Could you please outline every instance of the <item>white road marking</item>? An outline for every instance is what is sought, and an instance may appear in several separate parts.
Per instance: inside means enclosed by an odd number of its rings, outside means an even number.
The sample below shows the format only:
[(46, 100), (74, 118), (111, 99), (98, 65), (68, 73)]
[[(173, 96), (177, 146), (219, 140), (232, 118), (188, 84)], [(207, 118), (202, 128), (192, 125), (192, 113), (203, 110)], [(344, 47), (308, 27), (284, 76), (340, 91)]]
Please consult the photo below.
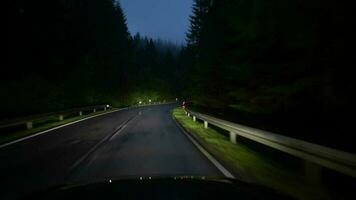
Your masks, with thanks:
[(230, 178), (235, 178), (231, 172), (230, 172), (221, 164), (208, 152), (197, 142), (196, 142), (194, 138), (187, 133), (176, 120), (173, 116), (173, 118), (176, 124), (179, 128), (188, 138), (198, 149), (202, 154), (206, 156), (211, 163), (214, 164), (214, 165), (225, 177)]
[(136, 114), (135, 116), (130, 118), (121, 124), (116, 130), (114, 134), (110, 134), (103, 139), (99, 142), (86, 153), (77, 160), (70, 168), (72, 170), (74, 169), (81, 163), (92, 153), (102, 144), (107, 141), (111, 141), (114, 137), (115, 136), (123, 130), (124, 130), (128, 123), (138, 116)]
[(78, 123), (83, 121), (97, 117), (108, 114), (124, 110), (129, 109), (127, 108), (123, 108), (121, 109), (120, 109), (104, 113), (92, 116), (82, 119), (72, 122), (62, 125), (46, 130), (35, 134), (31, 135), (15, 140), (11, 142), (0, 145), (0, 149), (5, 147), (22, 141), (27, 140), (34, 137), (50, 132), (64, 127)]
[(81, 142), (81, 140), (75, 140), (68, 143), (68, 144), (72, 145), (77, 144)]
[(75, 168), (83, 161), (93, 152), (104, 142), (112, 135), (109, 135), (107, 136), (99, 142), (86, 153), (77, 160), (70, 168), (72, 171)]
[(29, 139), (49, 132), (55, 130), (68, 126), (74, 124), (93, 118), (111, 113), (120, 111), (129, 109), (130, 108), (146, 107), (151, 106), (156, 106), (161, 105), (172, 104), (174, 103), (162, 103), (164, 104), (149, 105), (139, 106), (127, 107), (112, 111), (111, 111), (93, 116), (82, 119), (72, 122), (62, 125), (56, 127), (34, 134), (18, 139), (4, 144), (0, 145), (0, 149), (6, 147), (10, 145), (15, 144), (22, 141), (27, 140)]
[(135, 116), (131, 118), (124, 123), (124, 125), (119, 125), (121, 126), (116, 129), (117, 130), (111, 137), (110, 139), (109, 137), (109, 141), (111, 141), (116, 138), (116, 136), (124, 130), (128, 125), (128, 124), (136, 118), (139, 116), (137, 115), (135, 115)]
[(124, 126), (119, 129), (119, 130), (115, 132), (115, 134), (110, 137), (109, 141), (113, 141), (111, 140), (115, 139), (116, 136), (122, 131), (126, 128), (127, 124), (124, 125)]

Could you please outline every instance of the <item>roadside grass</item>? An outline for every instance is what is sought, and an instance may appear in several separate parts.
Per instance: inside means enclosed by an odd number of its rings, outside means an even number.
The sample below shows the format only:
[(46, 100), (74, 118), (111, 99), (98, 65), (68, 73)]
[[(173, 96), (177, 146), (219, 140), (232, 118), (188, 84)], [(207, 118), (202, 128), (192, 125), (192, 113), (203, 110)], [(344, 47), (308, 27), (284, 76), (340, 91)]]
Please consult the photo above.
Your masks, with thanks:
[(84, 112), (82, 116), (69, 116), (63, 120), (62, 121), (58, 121), (58, 117), (49, 116), (48, 118), (42, 119), (39, 121), (34, 121), (34, 127), (31, 129), (26, 129), (25, 125), (20, 129), (13, 132), (3, 133), (0, 134), (0, 144), (3, 144), (9, 142), (31, 135), (35, 134), (39, 132), (43, 131), (63, 125), (72, 122), (82, 119), (101, 114), (107, 112), (112, 111), (114, 110), (109, 110), (105, 111), (101, 111), (93, 112), (86, 114)]
[(325, 189), (318, 184), (313, 184), (307, 181), (301, 170), (291, 169), (263, 155), (263, 153), (255, 151), (248, 147), (248, 146), (237, 141), (237, 144), (231, 143), (228, 138), (216, 130), (211, 128), (205, 129), (203, 123), (193, 121), (192, 118), (187, 116), (182, 108), (175, 108), (172, 113), (176, 120), (191, 134), (200, 141), (207, 150), (219, 160), (230, 167), (232, 173), (237, 172), (241, 173), (252, 181), (273, 189), (279, 192), (293, 197), (297, 199), (315, 200), (324, 199), (330, 199), (330, 197)]

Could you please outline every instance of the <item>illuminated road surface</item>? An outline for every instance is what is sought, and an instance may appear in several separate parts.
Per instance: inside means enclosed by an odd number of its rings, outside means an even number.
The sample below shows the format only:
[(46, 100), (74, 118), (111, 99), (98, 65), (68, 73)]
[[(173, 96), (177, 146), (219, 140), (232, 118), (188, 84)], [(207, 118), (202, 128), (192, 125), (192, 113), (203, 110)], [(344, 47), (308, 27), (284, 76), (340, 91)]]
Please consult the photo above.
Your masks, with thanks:
[(220, 172), (204, 157), (179, 129), (169, 113), (173, 105), (160, 105), (121, 111), (101, 116), (59, 129), (50, 132), (10, 146), (0, 149), (0, 166), (1, 188), (0, 199), (14, 199), (38, 190), (65, 183), (74, 182), (89, 182), (133, 176), (159, 176), (192, 175), (221, 176)]

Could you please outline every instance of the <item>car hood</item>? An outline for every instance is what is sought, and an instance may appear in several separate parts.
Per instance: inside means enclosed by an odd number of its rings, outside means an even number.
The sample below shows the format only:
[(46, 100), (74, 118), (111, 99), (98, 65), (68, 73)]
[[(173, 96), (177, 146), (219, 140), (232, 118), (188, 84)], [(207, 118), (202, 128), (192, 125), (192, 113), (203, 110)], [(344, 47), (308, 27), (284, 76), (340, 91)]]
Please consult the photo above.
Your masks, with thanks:
[(56, 187), (33, 195), (27, 199), (93, 199), (178, 199), (229, 199), (233, 198), (242, 199), (292, 199), (264, 187), (239, 181), (235, 179), (199, 176), (183, 176), (161, 177), (154, 177), (148, 176), (146, 177), (136, 177), (113, 179), (109, 179), (102, 182), (78, 184), (69, 184)]

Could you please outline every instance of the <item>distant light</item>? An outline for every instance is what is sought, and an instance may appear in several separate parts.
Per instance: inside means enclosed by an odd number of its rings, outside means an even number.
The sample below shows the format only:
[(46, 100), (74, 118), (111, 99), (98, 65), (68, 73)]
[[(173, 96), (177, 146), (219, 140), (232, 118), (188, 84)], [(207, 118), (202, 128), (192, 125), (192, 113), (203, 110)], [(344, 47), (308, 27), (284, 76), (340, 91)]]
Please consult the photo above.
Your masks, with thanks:
[(142, 101), (139, 101), (139, 104), (142, 104)]
[(109, 180), (109, 183), (112, 183), (112, 180)]
[(178, 98), (176, 98), (176, 101), (178, 101)]
[(148, 178), (151, 180), (151, 177)]
[(149, 99), (150, 104), (151, 103), (151, 99)]
[(111, 106), (107, 105), (105, 106), (108, 108)]
[(142, 177), (140, 177), (140, 180), (142, 180)]

